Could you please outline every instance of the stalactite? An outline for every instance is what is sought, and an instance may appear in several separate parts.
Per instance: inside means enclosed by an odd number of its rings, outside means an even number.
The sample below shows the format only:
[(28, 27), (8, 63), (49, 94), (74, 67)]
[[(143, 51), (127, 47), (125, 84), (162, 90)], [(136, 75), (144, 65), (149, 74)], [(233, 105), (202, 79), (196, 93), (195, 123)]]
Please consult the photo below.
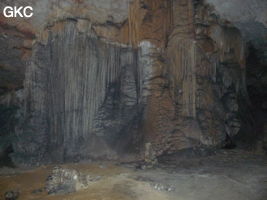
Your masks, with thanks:
[(170, 60), (169, 72), (172, 83), (172, 88), (176, 88), (173, 91), (173, 97), (177, 102), (180, 106), (180, 115), (187, 117), (196, 117), (196, 62), (197, 64), (196, 55), (196, 45), (194, 41), (193, 32), (193, 8), (192, 1), (182, 1), (180, 2), (176, 1), (173, 8), (176, 11), (173, 11), (174, 25), (174, 29), (171, 35), (168, 48), (168, 52)]
[[(236, 96), (240, 90), (240, 82), (241, 68), (244, 67), (244, 47), (241, 35), (236, 29), (222, 26), (215, 20), (209, 20), (205, 14), (210, 12), (206, 10), (210, 7), (204, 7), (200, 2), (193, 5), (193, 1), (188, 0), (182, 1), (173, 1), (173, 25), (174, 29), (170, 35), (167, 50), (167, 55), (169, 62), (168, 66), (170, 81), (172, 98), (176, 103), (176, 116), (180, 121), (178, 127), (188, 137), (195, 134), (194, 138), (200, 137), (200, 142), (205, 145), (211, 145), (218, 144), (226, 139), (226, 135), (236, 135), (238, 130), (238, 117), (236, 113), (238, 109)], [(184, 127), (191, 127), (196, 122), (199, 130), (188, 129)], [(231, 104), (225, 102), (226, 98), (228, 102), (236, 102)], [(234, 124), (232, 119), (237, 122)], [(231, 75), (229, 72), (231, 67)]]
[(194, 43), (190, 40), (179, 40), (175, 50), (173, 49), (170, 50), (171, 57), (171, 61), (169, 71), (174, 89), (175, 87), (174, 96), (175, 101), (179, 101), (181, 115), (187, 117), (195, 117), (196, 115), (196, 57), (196, 47)]
[[(111, 143), (117, 137), (119, 137), (126, 124), (134, 124), (133, 118), (142, 110), (134, 109), (140, 103), (139, 99), (142, 96), (140, 88), (144, 82), (141, 79), (143, 76), (139, 69), (139, 58), (136, 50), (123, 46), (108, 43), (100, 40), (95, 37), (84, 34), (77, 31), (76, 22), (65, 23), (65, 27), (62, 32), (56, 33), (51, 32), (46, 46), (39, 45), (36, 50), (32, 63), (27, 70), (27, 76), (25, 85), (26, 91), (25, 123), (21, 125), (21, 133), (17, 132), (19, 137), (30, 131), (29, 138), (35, 138), (34, 134), (37, 134), (40, 141), (35, 145), (39, 144), (43, 154), (47, 151), (54, 155), (58, 159), (65, 159), (79, 155), (83, 157), (89, 157), (94, 153), (93, 144), (95, 139), (103, 142), (96, 142), (99, 148), (104, 151), (106, 147), (105, 143)], [(33, 153), (31, 149), (27, 149), (28, 153)], [(131, 136), (130, 132), (124, 134)], [(103, 137), (96, 136), (101, 134)], [(112, 153), (111, 149), (108, 153)]]
[(241, 69), (245, 67), (245, 45), (243, 40), (240, 36), (240, 32), (236, 28), (232, 27), (223, 27), (215, 26), (210, 29), (211, 37), (218, 44), (220, 48), (221, 53), (220, 60), (222, 62), (226, 62), (230, 61), (231, 62), (236, 62), (240, 65)]
[[(238, 120), (235, 113), (238, 108), (235, 104), (240, 83), (238, 77), (244, 56), (243, 48), (239, 33), (227, 27), (222, 27), (217, 20), (209, 21), (211, 17), (203, 15), (208, 7), (203, 5), (203, 1), (183, 0), (136, 0), (131, 2), (129, 6), (128, 19), (118, 24), (110, 21), (99, 23), (93, 23), (87, 19), (65, 19), (54, 22), (45, 29), (43, 42), (36, 42), (31, 63), (27, 68), (25, 84), (25, 106), (24, 117), (16, 133), (19, 139), (17, 144), (14, 144), (14, 160), (22, 157), (17, 155), (22, 154), (30, 158), (30, 162), (45, 160), (63, 160), (78, 158), (84, 159), (94, 157), (112, 157), (118, 152), (128, 150), (130, 145), (137, 147), (136, 138), (146, 142), (150, 142), (158, 155), (166, 152), (171, 153), (177, 150), (201, 145), (217, 145), (225, 139), (226, 134), (235, 135), (238, 130)], [(200, 5), (201, 14), (197, 13)]]

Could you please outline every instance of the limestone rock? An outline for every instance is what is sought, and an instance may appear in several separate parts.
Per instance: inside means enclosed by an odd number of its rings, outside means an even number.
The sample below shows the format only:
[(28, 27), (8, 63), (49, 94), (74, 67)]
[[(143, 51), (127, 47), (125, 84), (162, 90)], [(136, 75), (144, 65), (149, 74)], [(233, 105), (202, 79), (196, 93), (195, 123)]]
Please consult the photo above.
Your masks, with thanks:
[(47, 178), (46, 185), (46, 189), (49, 195), (50, 194), (65, 194), (75, 192), (84, 189), (88, 188), (90, 184), (99, 180), (101, 178), (98, 176), (94, 176), (83, 174), (73, 169), (68, 169), (59, 167), (55, 167), (52, 171), (52, 174)]
[(6, 192), (4, 196), (5, 198), (5, 200), (17, 200), (19, 197), (19, 192), (17, 191), (9, 191), (7, 192)]
[[(190, 148), (223, 146), (226, 140), (235, 136), (239, 131), (242, 123), (240, 111), (248, 101), (245, 76), (245, 55), (246, 45), (241, 31), (218, 15), (212, 6), (201, 1), (185, 0), (166, 1), (162, 0), (107, 0), (79, 0), (55, 1), (41, 0), (31, 1), (17, 0), (20, 4), (32, 3), (38, 15), (28, 20), (22, 19), (14, 20), (0, 19), (1, 41), (0, 52), (6, 52), (7, 59), (0, 59), (0, 76), (7, 72), (10, 78), (1, 84), (5, 94), (23, 87), (23, 106), (20, 106), (20, 118), (15, 130), (16, 139), (12, 144), (14, 152), (11, 157), (15, 163), (29, 164), (72, 161), (95, 158), (116, 159), (123, 154), (130, 154), (144, 155), (146, 149), (145, 144), (151, 144), (154, 156), (151, 160), (160, 155)], [(9, 1), (0, 2), (1, 7), (5, 6)]]
[(146, 164), (151, 166), (152, 167), (157, 164), (158, 160), (157, 162), (156, 153), (154, 151), (152, 146), (151, 143), (146, 143), (145, 146), (145, 156), (144, 160)]

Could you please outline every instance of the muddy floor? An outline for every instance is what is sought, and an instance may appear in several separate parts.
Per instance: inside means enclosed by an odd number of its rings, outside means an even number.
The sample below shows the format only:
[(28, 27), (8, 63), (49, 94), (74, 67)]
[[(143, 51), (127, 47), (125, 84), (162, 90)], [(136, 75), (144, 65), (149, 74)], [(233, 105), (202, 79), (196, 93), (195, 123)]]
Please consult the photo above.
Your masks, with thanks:
[(157, 166), (151, 169), (147, 169), (141, 166), (137, 163), (123, 163), (97, 162), (66, 164), (61, 166), (69, 169), (75, 169), (80, 172), (100, 176), (99, 180), (93, 183), (88, 188), (70, 194), (60, 195), (48, 195), (45, 186), (46, 180), (54, 166), (42, 166), (36, 169), (0, 168), (0, 199), (4, 199), (4, 194), (8, 191), (18, 191), (19, 195), (18, 200), (227, 200), (267, 200), (267, 157), (253, 153), (243, 151), (231, 150), (227, 151), (220, 151), (213, 155), (192, 157), (176, 155), (162, 158)]

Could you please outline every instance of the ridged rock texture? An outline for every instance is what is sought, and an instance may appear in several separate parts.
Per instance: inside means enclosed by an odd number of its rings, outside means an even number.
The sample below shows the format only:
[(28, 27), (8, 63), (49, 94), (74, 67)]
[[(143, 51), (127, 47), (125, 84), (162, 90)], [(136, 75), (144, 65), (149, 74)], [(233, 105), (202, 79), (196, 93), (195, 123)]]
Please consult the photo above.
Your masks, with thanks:
[[(20, 21), (30, 27), (26, 30), (22, 29), (14, 21), (1, 18), (1, 29), (10, 35), (9, 42), (15, 33), (19, 33), (20, 51), (27, 52), (23, 54), (24, 61), (15, 50), (14, 58), (19, 59), (10, 64), (15, 67), (20, 65), (26, 68), (19, 81), (24, 80), (19, 122), (15, 132), (16, 139), (12, 143), (14, 152), (12, 158), (15, 163), (32, 164), (47, 162), (59, 162), (98, 158), (116, 159), (133, 154), (143, 157), (145, 143), (150, 143), (157, 156), (167, 153), (173, 153), (183, 149), (192, 148), (221, 146), (239, 132), (241, 124), (239, 101), (247, 102), (245, 75), (245, 43), (239, 30), (216, 14), (213, 7), (201, 1), (185, 0), (174, 0), (170, 1), (160, 0), (125, 0), (119, 3), (115, 0), (103, 1), (89, 0), (48, 1), (40, 0), (32, 2), (37, 11), (42, 11), (39, 17)], [(22, 88), (21, 84), (17, 82), (15, 89)], [(12, 26), (12, 34), (7, 32)], [(1, 5), (6, 5), (5, 0)]]
[[(79, 157), (86, 158), (97, 156), (112, 156), (113, 150), (123, 148), (123, 142), (132, 142), (134, 135), (132, 131), (142, 117), (142, 89), (144, 81), (144, 71), (149, 66), (149, 62), (145, 67), (142, 62), (143, 55), (134, 49), (116, 44), (108, 43), (99, 39), (95, 36), (79, 32), (76, 26), (78, 22), (66, 22), (63, 31), (55, 34), (51, 32), (46, 45), (38, 45), (35, 49), (33, 57), (33, 61), (27, 70), (25, 83), (26, 101), (25, 116), (26, 124), (23, 121), (20, 144), (25, 137), (25, 144), (21, 149), (18, 145), (18, 151), (22, 151), (27, 154), (33, 152), (39, 152), (45, 154), (48, 150), (51, 158), (55, 157), (56, 160), (63, 158), (75, 158)], [(29, 145), (29, 138), (36, 138), (32, 146)], [(38, 137), (34, 136), (38, 131)], [(29, 135), (26, 140), (25, 134)]]

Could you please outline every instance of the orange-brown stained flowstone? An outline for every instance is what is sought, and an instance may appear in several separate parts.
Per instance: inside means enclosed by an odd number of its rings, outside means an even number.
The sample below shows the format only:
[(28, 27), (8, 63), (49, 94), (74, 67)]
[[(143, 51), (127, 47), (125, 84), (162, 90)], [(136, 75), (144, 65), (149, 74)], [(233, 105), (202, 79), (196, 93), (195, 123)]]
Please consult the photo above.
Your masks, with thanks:
[[(92, 13), (93, 7), (86, 7), (83, 1), (75, 1), (75, 5), (71, 8), (67, 8), (59, 12), (54, 11), (47, 14), (47, 23), (44, 22), (43, 25), (37, 25), (30, 20), (26, 20), (18, 18), (5, 18), (2, 14), (0, 17), (0, 25), (1, 31), (9, 35), (15, 35), (24, 39), (32, 39), (42, 40), (48, 35), (46, 33), (50, 26), (52, 31), (59, 31), (63, 29), (60, 25), (64, 26), (64, 20), (60, 23), (56, 23), (53, 25), (55, 21), (64, 19), (64, 15), (67, 19), (69, 13), (74, 16), (77, 15), (77, 19), (81, 18), (92, 22), (92, 28), (98, 36), (114, 42), (131, 45), (137, 47), (142, 40), (146, 40), (149, 41), (158, 47), (163, 47), (166, 45), (167, 39), (172, 27), (172, 5), (171, 1), (159, 0), (135, 0), (129, 4), (128, 18), (119, 24), (112, 22), (112, 16), (105, 22), (96, 22), (88, 16), (86, 16), (86, 12)], [(22, 51), (22, 57), (27, 58), (32, 54), (28, 52)], [(62, 16), (57, 19), (55, 18), (58, 14)]]
[(129, 25), (129, 42), (134, 46), (138, 45), (140, 41), (145, 40), (149, 41), (153, 44), (159, 47), (164, 47), (169, 33), (172, 26), (172, 5), (170, 1), (158, 0), (145, 0), (143, 1), (139, 0), (135, 0), (131, 5), (129, 11), (129, 17), (128, 21)]
[(131, 3), (130, 2), (128, 18), (124, 23), (115, 26), (111, 24), (97, 24), (92, 27), (98, 35), (104, 38), (121, 43), (125, 44), (129, 44), (135, 47), (137, 47), (141, 41), (145, 40), (150, 42), (158, 47), (164, 47), (166, 44), (168, 35), (172, 26), (172, 15), (171, 17), (172, 9), (172, 5), (170, 1), (160, 0), (136, 0)]
[(21, 20), (16, 20), (8, 18), (3, 17), (3, 15), (0, 15), (0, 33), (3, 34), (17, 38), (21, 40), (21, 43), (17, 43), (16, 45), (11, 48), (13, 48), (20, 51), (21, 58), (22, 60), (26, 60), (30, 58), (31, 56), (33, 40), (36, 38), (36, 32), (33, 28), (31, 24), (25, 21)]
[(0, 16), (0, 26), (4, 32), (7, 31), (7, 32), (10, 31), (9, 33), (20, 34), (17, 36), (25, 37), (23, 38), (33, 39), (36, 37), (35, 34), (35, 30), (34, 30), (32, 25), (28, 22), (27, 21), (19, 20), (12, 18), (5, 18), (1, 13)]
[[(56, 6), (58, 12), (52, 10), (46, 21), (47, 25), (37, 39), (45, 44), (50, 34), (55, 35), (51, 45), (55, 45), (59, 41), (57, 36), (64, 35), (64, 42), (56, 47), (57, 50), (52, 53), (61, 61), (54, 60), (56, 67), (61, 67), (59, 71), (66, 70), (66, 75), (73, 83), (81, 78), (80, 75), (73, 79), (74, 73), (67, 71), (81, 62), (81, 66), (92, 66), (107, 57), (106, 61), (100, 71), (98, 67), (92, 69), (101, 72), (101, 80), (105, 80), (105, 77), (113, 77), (112, 72), (116, 72), (111, 82), (120, 82), (124, 86), (129, 86), (127, 82), (117, 81), (120, 63), (116, 56), (122, 55), (120, 48), (127, 47), (130, 53), (122, 57), (136, 68), (134, 78), (135, 85), (139, 86), (146, 81), (145, 88), (149, 94), (145, 100), (144, 120), (141, 127), (136, 128), (138, 133), (154, 145), (158, 155), (167, 152), (174, 152), (180, 149), (196, 146), (200, 144), (211, 145), (216, 145), (224, 141), (226, 134), (235, 135), (239, 129), (239, 122), (235, 114), (237, 106), (233, 104), (224, 105), (227, 97), (236, 104), (236, 99), (232, 99), (240, 91), (232, 91), (227, 88), (239, 88), (240, 84), (237, 77), (241, 77), (239, 64), (244, 62), (236, 62), (236, 58), (242, 61), (243, 55), (242, 43), (240, 33), (231, 28), (227, 28), (217, 21), (217, 17), (212, 21), (208, 21), (209, 7), (200, 2), (194, 4), (192, 0), (167, 1), (163, 0), (134, 0), (129, 4), (121, 20), (115, 20), (116, 14), (113, 9), (111, 15), (107, 14), (109, 9), (102, 13), (93, 5), (84, 5), (87, 1), (76, 1), (71, 3), (72, 7)], [(15, 28), (4, 30), (28, 39), (21, 45), (16, 48), (22, 50), (24, 57), (30, 52), (31, 28), (16, 28), (20, 25), (11, 25), (12, 20), (8, 22), (1, 22), (2, 26), (6, 29), (10, 26)], [(74, 40), (78, 45), (76, 49), (68, 50), (69, 46), (62, 50), (62, 46), (72, 38), (76, 39), (80, 35), (89, 36), (86, 34), (96, 36), (102, 40), (92, 48), (81, 40)], [(96, 93), (92, 96), (90, 92), (82, 92), (82, 96), (90, 93), (90, 99), (85, 103), (94, 102), (90, 108), (97, 108), (95, 102), (99, 102), (95, 95), (105, 90), (104, 84), (96, 84), (93, 80), (96, 76), (89, 72), (88, 80), (93, 84), (86, 84), (85, 88), (89, 88), (88, 85), (97, 85)], [(109, 51), (100, 48), (115, 45), (119, 48), (113, 59), (107, 58), (115, 52), (110, 50), (110, 55), (105, 56), (101, 54)], [(92, 49), (100, 49), (100, 56), (95, 61), (88, 59), (88, 52)], [(50, 80), (55, 81), (52, 85), (59, 85), (59, 80), (56, 76)], [(45, 70), (52, 65), (43, 62)], [(107, 95), (104, 91), (99, 99), (104, 99)], [(63, 91), (64, 87), (58, 89), (55, 95)], [(68, 96), (69, 92), (66, 92), (68, 100), (77, 95)], [(68, 34), (75, 29), (75, 36)], [(32, 79), (40, 84), (45, 81)], [(71, 91), (75, 84), (70, 84), (69, 91)], [(229, 70), (230, 64), (235, 64), (234, 68)], [(130, 72), (132, 70), (126, 69), (125, 75)], [(61, 73), (62, 85), (65, 85)], [(39, 92), (32, 92), (40, 97)], [(73, 94), (78, 94), (76, 88)], [(223, 107), (229, 107), (229, 112)], [(86, 71), (89, 67), (81, 68)], [(56, 103), (47, 103), (52, 106)], [(64, 101), (59, 99), (59, 104)], [(222, 66), (219, 61), (225, 63)], [(108, 71), (108, 65), (112, 70)], [(29, 103), (35, 102), (30, 99)], [(74, 59), (67, 60), (73, 56)], [(50, 109), (55, 111), (56, 107)], [(42, 55), (37, 60), (41, 60)], [(69, 63), (75, 61), (73, 65)], [(139, 60), (141, 64), (136, 64)], [(50, 87), (47, 91), (52, 91)], [(79, 71), (75, 68), (75, 72)]]

